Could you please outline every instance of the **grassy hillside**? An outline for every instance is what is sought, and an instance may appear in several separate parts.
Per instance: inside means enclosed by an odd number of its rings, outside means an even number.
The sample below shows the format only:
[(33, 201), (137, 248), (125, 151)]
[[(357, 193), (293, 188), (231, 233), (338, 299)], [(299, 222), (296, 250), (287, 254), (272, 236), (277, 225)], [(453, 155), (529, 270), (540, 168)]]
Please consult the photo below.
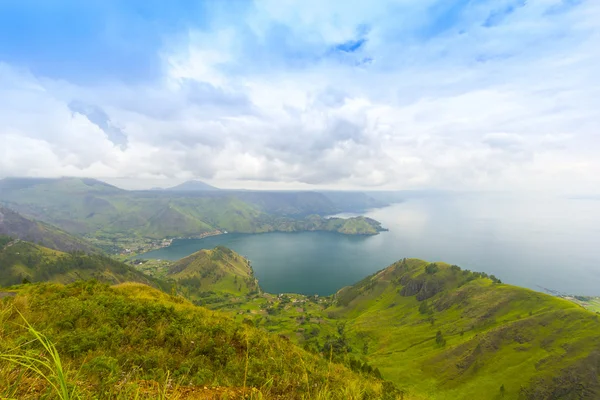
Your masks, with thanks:
[(98, 254), (70, 253), (65, 253), (47, 248), (33, 243), (17, 240), (0, 240), (0, 286), (8, 286), (21, 283), (25, 280), (31, 282), (50, 281), (54, 282), (67, 283), (79, 280), (97, 279), (102, 282), (113, 283), (127, 282), (131, 281), (166, 287), (160, 282), (139, 272), (132, 267), (107, 257)]
[(212, 232), (223, 231), (249, 233), (278, 231), (329, 230), (347, 234), (376, 234), (379, 230), (373, 220), (353, 220), (348, 223), (315, 217), (305, 218), (310, 214), (329, 214), (341, 211), (322, 194), (311, 192), (258, 192), (206, 191), (193, 192), (149, 191), (125, 191), (95, 180), (75, 178), (54, 179), (7, 179), (0, 181), (0, 201), (17, 211), (57, 226), (73, 234), (86, 236), (95, 244), (108, 251), (143, 247), (144, 241), (178, 237), (197, 237)]
[(201, 250), (170, 265), (167, 270), (166, 278), (175, 281), (180, 291), (188, 298), (200, 304), (219, 303), (236, 301), (232, 298), (258, 293), (259, 287), (248, 260), (231, 250), (224, 247), (217, 247), (211, 250)]
[(5, 207), (0, 206), (0, 235), (6, 235), (15, 238), (41, 244), (42, 245), (56, 250), (67, 251), (82, 251), (89, 252), (98, 251), (91, 244), (83, 239), (72, 235), (58, 228), (42, 222), (28, 219), (13, 211)]
[[(235, 322), (225, 315), (194, 306), (181, 298), (170, 296), (144, 285), (124, 284), (113, 287), (93, 282), (79, 282), (66, 286), (55, 284), (26, 285), (12, 289), (16, 295), (0, 299), (0, 353), (4, 359), (0, 361), (0, 396), (4, 398), (34, 399), (46, 396), (52, 391), (50, 384), (34, 373), (7, 361), (12, 356), (28, 356), (38, 360), (49, 354), (25, 327), (21, 315), (54, 344), (61, 359), (67, 391), (75, 392), (68, 398), (123, 399), (139, 398), (206, 399), (397, 399), (392, 386), (369, 376), (359, 374), (304, 351), (283, 338), (268, 334), (247, 324)], [(40, 366), (52, 383), (57, 383), (60, 370)]]
[(384, 230), (379, 222), (370, 218), (362, 217), (355, 217), (346, 219), (340, 218), (330, 218), (325, 221), (325, 230), (330, 231), (334, 231), (345, 234), (354, 234), (373, 235)]
[(400, 384), (411, 393), (418, 393), (434, 399), (480, 398), (537, 399), (600, 399), (599, 363), (600, 359), (600, 322), (598, 316), (568, 301), (526, 289), (502, 284), (485, 276), (441, 263), (431, 264), (418, 260), (403, 260), (355, 285), (344, 289), (336, 295), (336, 305), (327, 310), (330, 317), (346, 321), (346, 333), (349, 343), (361, 344), (370, 363), (379, 367), (384, 377)]
[(323, 356), (331, 355), (333, 359), (355, 370), (378, 369), (384, 378), (392, 381), (408, 395), (431, 399), (600, 399), (600, 322), (598, 316), (569, 301), (526, 289), (504, 284), (493, 276), (462, 270), (456, 266), (410, 259), (398, 262), (352, 286), (342, 289), (333, 297), (319, 298), (294, 294), (273, 295), (266, 293), (257, 293), (247, 296), (245, 301), (228, 301), (206, 305), (230, 312), (237, 320), (251, 319), (256, 326), (285, 336), (305, 349)]

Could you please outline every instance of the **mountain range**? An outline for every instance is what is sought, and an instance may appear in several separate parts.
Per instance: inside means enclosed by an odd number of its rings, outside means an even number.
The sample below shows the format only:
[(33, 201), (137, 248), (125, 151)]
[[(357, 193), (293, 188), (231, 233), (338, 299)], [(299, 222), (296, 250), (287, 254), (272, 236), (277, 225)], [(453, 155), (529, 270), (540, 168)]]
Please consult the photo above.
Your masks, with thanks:
[(126, 191), (93, 179), (73, 178), (41, 179), (19, 178), (7, 178), (0, 181), (0, 203), (24, 215), (53, 225), (71, 234), (86, 237), (96, 245), (106, 249), (131, 247), (130, 242), (136, 240), (158, 240), (177, 237), (195, 237), (224, 231), (246, 233), (269, 232), (273, 231), (330, 230), (348, 234), (377, 234), (381, 227), (375, 220), (355, 219), (350, 221), (351, 228), (326, 220), (324, 216), (350, 210), (361, 205), (368, 207), (382, 203), (363, 194), (350, 192), (343, 198), (349, 199), (344, 206), (339, 195), (328, 197), (324, 193), (310, 192), (265, 192), (210, 190), (196, 191)]

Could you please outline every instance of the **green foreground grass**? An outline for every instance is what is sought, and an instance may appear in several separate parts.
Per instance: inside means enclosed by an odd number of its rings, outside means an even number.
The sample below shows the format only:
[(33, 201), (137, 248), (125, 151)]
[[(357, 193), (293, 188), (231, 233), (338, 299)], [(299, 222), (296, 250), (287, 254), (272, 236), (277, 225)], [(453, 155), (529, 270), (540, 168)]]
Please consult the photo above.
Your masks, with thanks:
[(343, 366), (302, 350), (284, 338), (266, 333), (247, 324), (239, 323), (223, 314), (197, 307), (179, 297), (171, 296), (142, 284), (123, 284), (113, 287), (93, 281), (64, 285), (48, 283), (13, 287), (14, 296), (4, 297), (0, 302), (0, 397), (24, 399), (45, 398), (99, 398), (243, 398), (318, 399), (362, 399), (397, 398), (393, 387), (373, 377), (353, 372)]

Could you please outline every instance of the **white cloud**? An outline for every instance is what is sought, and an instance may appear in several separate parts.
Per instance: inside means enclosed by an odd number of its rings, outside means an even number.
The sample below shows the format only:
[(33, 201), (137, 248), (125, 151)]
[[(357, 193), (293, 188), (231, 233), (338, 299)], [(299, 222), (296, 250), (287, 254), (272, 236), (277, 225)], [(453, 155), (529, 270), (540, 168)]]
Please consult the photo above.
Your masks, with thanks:
[[(177, 36), (180, 42), (161, 51), (166, 71), (161, 81), (132, 85), (121, 83), (99, 86), (78, 86), (67, 81), (52, 81), (1, 63), (0, 68), (0, 175), (82, 175), (106, 177), (185, 179), (193, 177), (236, 186), (261, 186), (277, 182), (286, 188), (320, 184), (341, 187), (488, 189), (597, 191), (600, 183), (600, 131), (600, 81), (595, 70), (600, 63), (600, 5), (589, 1), (569, 8), (557, 1), (532, 0), (508, 13), (508, 1), (466, 7), (444, 31), (438, 8), (445, 4), (431, 0), (415, 6), (412, 2), (378, 2), (375, 6), (303, 1), (283, 7), (280, 2), (262, 2), (234, 21), (220, 20), (218, 26)], [(72, 112), (68, 105), (75, 101), (91, 105), (127, 138), (127, 146), (116, 146), (108, 133), (82, 113)], [(336, 52), (335, 45), (366, 40), (353, 52)], [(493, 27), (482, 26), (493, 13)]]

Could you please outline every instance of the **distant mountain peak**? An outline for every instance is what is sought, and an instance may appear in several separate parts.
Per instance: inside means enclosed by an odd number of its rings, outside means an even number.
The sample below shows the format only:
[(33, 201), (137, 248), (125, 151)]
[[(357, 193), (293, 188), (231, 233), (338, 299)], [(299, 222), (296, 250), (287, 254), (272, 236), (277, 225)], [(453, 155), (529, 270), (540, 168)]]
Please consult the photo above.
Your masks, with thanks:
[(174, 191), (204, 191), (221, 190), (218, 188), (210, 185), (206, 183), (199, 180), (189, 180), (178, 185), (165, 190)]

